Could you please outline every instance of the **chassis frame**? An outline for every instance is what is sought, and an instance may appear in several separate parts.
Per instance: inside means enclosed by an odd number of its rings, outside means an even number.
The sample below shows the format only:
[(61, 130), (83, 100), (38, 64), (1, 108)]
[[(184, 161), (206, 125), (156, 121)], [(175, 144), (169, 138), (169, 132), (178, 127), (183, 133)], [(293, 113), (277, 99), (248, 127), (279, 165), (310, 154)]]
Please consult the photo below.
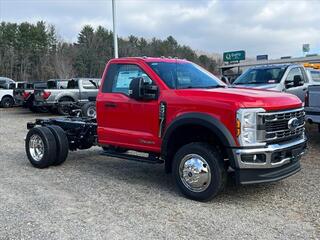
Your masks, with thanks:
[(31, 129), (38, 126), (42, 126), (44, 127), (48, 126), (53, 125), (61, 127), (64, 131), (68, 139), (69, 145), (69, 150), (74, 151), (78, 149), (87, 149), (97, 144), (97, 124), (95, 118), (80, 117), (74, 116), (66, 117), (44, 119), (36, 119), (35, 122), (27, 122), (27, 129)]

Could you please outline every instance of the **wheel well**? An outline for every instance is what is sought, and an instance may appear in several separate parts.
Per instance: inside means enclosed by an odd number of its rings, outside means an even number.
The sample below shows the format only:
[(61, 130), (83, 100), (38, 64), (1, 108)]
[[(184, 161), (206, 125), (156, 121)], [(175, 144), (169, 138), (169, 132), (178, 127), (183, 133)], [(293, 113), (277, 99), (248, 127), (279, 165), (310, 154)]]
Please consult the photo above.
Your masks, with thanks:
[(59, 102), (66, 101), (70, 100), (68, 101), (76, 101), (70, 96), (65, 96), (61, 97), (58, 101)]
[(168, 141), (167, 145), (167, 149), (165, 159), (165, 164), (166, 172), (171, 172), (172, 162), (173, 158), (175, 154), (182, 146), (192, 142), (206, 142), (216, 147), (218, 151), (222, 154), (224, 160), (229, 157), (223, 143), (219, 137), (212, 130), (207, 127), (201, 125), (193, 124), (187, 124), (178, 127), (172, 132)]
[(2, 102), (2, 99), (6, 98), (4, 97), (8, 97), (11, 98), (14, 102), (14, 100), (13, 96), (9, 95), (4, 95), (1, 100)]

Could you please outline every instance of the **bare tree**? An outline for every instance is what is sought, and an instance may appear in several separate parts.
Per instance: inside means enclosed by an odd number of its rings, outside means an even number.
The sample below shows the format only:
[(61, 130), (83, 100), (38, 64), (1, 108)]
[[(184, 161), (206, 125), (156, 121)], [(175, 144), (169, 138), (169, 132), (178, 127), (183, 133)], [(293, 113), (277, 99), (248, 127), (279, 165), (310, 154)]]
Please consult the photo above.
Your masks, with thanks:
[(70, 78), (74, 76), (73, 59), (71, 55), (72, 55), (73, 49), (72, 45), (65, 43), (60, 43), (57, 45), (57, 49), (54, 58), (54, 65), (55, 71), (58, 77), (62, 79), (65, 79)]

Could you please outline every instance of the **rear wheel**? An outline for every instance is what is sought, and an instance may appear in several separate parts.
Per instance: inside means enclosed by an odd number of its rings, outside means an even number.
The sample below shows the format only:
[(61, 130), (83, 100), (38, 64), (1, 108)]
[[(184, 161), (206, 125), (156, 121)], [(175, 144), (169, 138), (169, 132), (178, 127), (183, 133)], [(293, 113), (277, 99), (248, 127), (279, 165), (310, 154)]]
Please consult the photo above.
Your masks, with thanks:
[(207, 201), (215, 197), (224, 187), (226, 183), (226, 170), (224, 169), (223, 158), (218, 153), (213, 146), (206, 143), (196, 142), (185, 145), (178, 150), (173, 160), (173, 176), (176, 183), (181, 192), (190, 199), (201, 201)]
[(49, 111), (48, 107), (42, 107), (44, 106), (41, 107), (37, 107), (39, 112), (42, 113), (48, 113)]
[(54, 160), (53, 165), (59, 165), (63, 163), (66, 159), (68, 155), (69, 148), (69, 144), (68, 139), (64, 131), (61, 127), (52, 125), (53, 126), (48, 126), (48, 128), (54, 136), (56, 141), (57, 148), (55, 162)]
[(54, 136), (50, 130), (46, 127), (35, 127), (30, 130), (27, 135), (25, 145), (27, 156), (30, 162), (34, 167), (39, 168), (44, 168), (48, 167), (54, 163), (56, 156), (57, 144)]
[(2, 98), (1, 103), (1, 107), (6, 108), (11, 108), (14, 104), (14, 100), (13, 98), (9, 96), (6, 96)]
[(82, 115), (82, 116), (94, 118), (96, 118), (96, 106), (95, 102), (89, 102), (85, 104), (81, 107)]
[(60, 115), (69, 115), (69, 105), (75, 101), (70, 97), (62, 97), (59, 101), (58, 105), (57, 110)]

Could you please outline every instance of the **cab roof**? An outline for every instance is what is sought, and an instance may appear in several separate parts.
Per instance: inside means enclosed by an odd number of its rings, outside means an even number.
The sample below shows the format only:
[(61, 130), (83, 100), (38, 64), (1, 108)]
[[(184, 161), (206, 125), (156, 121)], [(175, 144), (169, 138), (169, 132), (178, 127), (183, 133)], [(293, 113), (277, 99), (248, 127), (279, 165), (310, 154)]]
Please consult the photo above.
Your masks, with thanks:
[(254, 66), (250, 68), (253, 69), (264, 69), (277, 68), (275, 67), (282, 68), (286, 68), (292, 66), (302, 66), (299, 64), (292, 64), (288, 63), (286, 64), (272, 64), (264, 65)]
[(137, 60), (138, 61), (143, 61), (148, 63), (149, 62), (170, 62), (174, 63), (176, 62), (181, 63), (185, 63), (190, 62), (185, 59), (181, 59), (168, 57), (124, 57), (122, 58), (113, 59), (110, 61), (117, 61), (117, 62)]

